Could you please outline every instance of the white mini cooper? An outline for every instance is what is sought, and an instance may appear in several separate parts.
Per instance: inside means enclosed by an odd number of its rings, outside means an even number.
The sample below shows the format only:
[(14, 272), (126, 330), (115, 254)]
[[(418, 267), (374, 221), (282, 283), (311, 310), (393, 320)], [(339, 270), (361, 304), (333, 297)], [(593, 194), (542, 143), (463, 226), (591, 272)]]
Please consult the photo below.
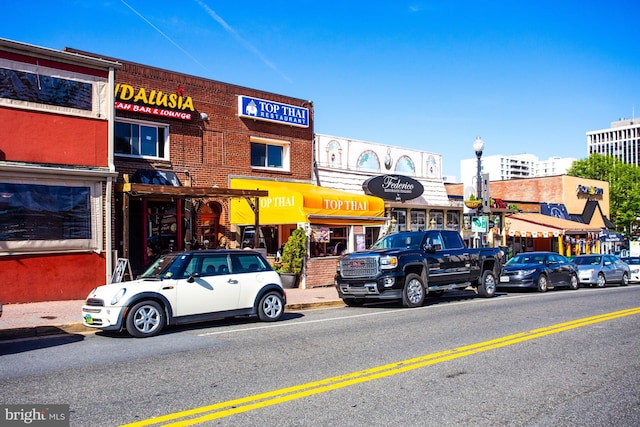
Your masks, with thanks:
[(260, 253), (248, 250), (212, 250), (179, 252), (163, 255), (142, 275), (136, 280), (100, 286), (90, 292), (82, 309), (83, 325), (104, 330), (125, 330), (134, 337), (148, 337), (156, 335), (167, 325), (175, 325), (243, 315), (257, 315), (261, 321), (277, 321), (282, 317), (287, 299), (279, 276)]

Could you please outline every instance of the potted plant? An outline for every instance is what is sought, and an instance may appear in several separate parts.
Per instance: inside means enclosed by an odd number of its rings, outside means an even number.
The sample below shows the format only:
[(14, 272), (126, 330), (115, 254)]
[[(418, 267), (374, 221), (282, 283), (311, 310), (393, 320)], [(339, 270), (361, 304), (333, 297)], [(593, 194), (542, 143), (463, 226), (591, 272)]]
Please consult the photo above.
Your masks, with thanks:
[(304, 267), (304, 263), (307, 253), (306, 247), (307, 241), (307, 236), (303, 228), (298, 228), (294, 230), (283, 248), (281, 259), (281, 266), (276, 271), (280, 274), (284, 287), (292, 288), (297, 286), (299, 277), (302, 272)]

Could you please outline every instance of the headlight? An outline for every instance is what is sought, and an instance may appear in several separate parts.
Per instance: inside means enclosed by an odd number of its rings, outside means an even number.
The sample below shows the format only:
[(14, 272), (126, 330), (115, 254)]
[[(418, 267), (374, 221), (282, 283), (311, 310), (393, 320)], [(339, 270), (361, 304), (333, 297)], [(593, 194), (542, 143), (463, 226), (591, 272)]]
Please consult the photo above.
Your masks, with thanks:
[(383, 269), (392, 269), (397, 267), (398, 263), (397, 257), (395, 256), (384, 256), (386, 257), (381, 257), (380, 262), (382, 270)]
[(125, 294), (126, 292), (126, 288), (121, 288), (114, 296), (110, 302), (111, 305), (116, 305)]
[(534, 274), (536, 271), (536, 269), (530, 269), (526, 270), (521, 270), (521, 275), (526, 276), (528, 276)]

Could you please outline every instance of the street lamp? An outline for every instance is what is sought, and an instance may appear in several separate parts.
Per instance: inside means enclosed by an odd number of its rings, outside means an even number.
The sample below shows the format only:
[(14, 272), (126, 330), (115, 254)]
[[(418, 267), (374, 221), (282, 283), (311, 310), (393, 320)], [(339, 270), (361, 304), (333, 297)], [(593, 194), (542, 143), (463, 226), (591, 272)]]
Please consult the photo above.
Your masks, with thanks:
[(479, 135), (477, 136), (474, 142), (473, 146), (477, 159), (477, 192), (476, 196), (480, 201), (481, 197), (482, 188), (481, 175), (481, 157), (483, 153), (484, 146), (484, 142)]
[[(477, 184), (477, 199), (482, 201), (482, 191), (481, 168), (481, 157), (483, 152), (484, 146), (484, 142), (479, 135), (477, 136), (474, 142), (473, 146), (477, 159), (477, 174), (476, 178)], [(478, 231), (478, 236), (480, 240), (478, 247), (484, 246), (483, 245), (482, 241), (483, 237), (483, 233)], [(480, 211), (478, 208), (478, 215)]]

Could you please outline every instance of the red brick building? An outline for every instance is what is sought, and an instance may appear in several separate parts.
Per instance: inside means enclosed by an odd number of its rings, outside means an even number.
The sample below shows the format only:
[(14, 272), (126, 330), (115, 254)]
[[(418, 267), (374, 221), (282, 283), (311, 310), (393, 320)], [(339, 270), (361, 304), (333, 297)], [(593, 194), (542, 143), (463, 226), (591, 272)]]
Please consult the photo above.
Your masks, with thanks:
[(111, 192), (115, 174), (112, 146), (114, 73), (119, 64), (113, 62), (0, 39), (0, 213), (0, 300), (4, 303), (15, 303), (84, 298), (91, 289), (106, 282), (111, 272)]
[[(242, 177), (274, 181), (310, 181), (312, 174), (313, 106), (310, 101), (271, 93), (125, 61), (117, 59), (122, 65), (116, 76), (115, 93), (115, 165), (119, 174), (115, 192), (115, 245), (119, 256), (129, 259), (135, 273), (140, 272), (159, 252), (197, 247), (217, 248), (219, 238), (224, 235), (233, 247), (240, 246), (244, 231), (229, 223), (229, 205), (233, 198), (255, 207), (259, 196), (268, 192), (255, 189), (230, 189), (230, 177)], [(286, 240), (289, 229), (265, 229), (261, 234), (250, 234), (255, 243), (262, 244), (269, 253), (275, 253), (282, 239)], [(95, 56), (96, 54), (67, 49), (72, 52)]]

